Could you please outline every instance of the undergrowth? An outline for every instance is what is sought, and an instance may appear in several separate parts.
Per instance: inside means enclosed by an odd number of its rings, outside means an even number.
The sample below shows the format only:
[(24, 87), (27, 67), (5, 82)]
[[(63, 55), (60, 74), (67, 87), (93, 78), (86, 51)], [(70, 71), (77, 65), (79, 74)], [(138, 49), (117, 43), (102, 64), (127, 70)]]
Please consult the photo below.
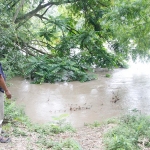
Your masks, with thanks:
[[(96, 79), (96, 75), (87, 72), (91, 69), (90, 68), (86, 63), (77, 62), (79, 61), (66, 57), (62, 58), (57, 57), (55, 58), (51, 58), (51, 59), (47, 56), (41, 56), (39, 57), (32, 57), (28, 58), (28, 61), (26, 65), (27, 66), (26, 68), (25, 77), (27, 77), (31, 78), (33, 84), (34, 83), (39, 84), (44, 82), (49, 83), (61, 82), (68, 81), (68, 82), (73, 81), (77, 81), (84, 82)], [(28, 67), (29, 66), (31, 67)]]
[[(56, 118), (53, 122), (46, 124), (35, 124), (31, 123), (27, 116), (25, 114), (23, 110), (23, 108), (20, 108), (16, 107), (15, 102), (12, 102), (6, 99), (5, 104), (5, 116), (3, 128), (7, 133), (9, 135), (15, 137), (23, 137), (27, 138), (30, 144), (28, 144), (28, 149), (34, 149), (36, 149), (34, 148), (32, 148), (33, 143), (38, 147), (37, 149), (42, 150), (40, 149), (45, 150), (49, 149), (54, 150), (82, 150), (82, 149), (78, 142), (71, 138), (72, 137), (66, 138), (62, 138), (64, 139), (59, 138), (59, 134), (66, 132), (72, 133), (76, 131), (75, 130), (71, 125), (64, 122), (64, 117), (67, 115), (62, 115)], [(103, 135), (103, 141), (107, 150), (139, 150), (150, 149), (150, 116), (143, 115), (137, 112), (135, 113), (134, 111), (134, 113), (126, 115), (123, 116), (117, 119), (113, 118), (104, 123), (100, 123), (96, 121), (92, 124), (89, 125), (89, 127), (94, 128), (101, 127), (102, 125), (102, 129), (105, 126), (107, 130), (107, 125), (112, 127)], [(35, 135), (36, 137), (36, 142), (35, 140), (32, 144), (32, 140)], [(57, 138), (53, 135), (58, 135)]]
[[(36, 144), (39, 148), (40, 149), (42, 148), (43, 150), (49, 148), (50, 148), (53, 150), (62, 150), (63, 148), (68, 149), (76, 150), (80, 150), (80, 148), (79, 144), (75, 141), (71, 139), (61, 140), (63, 141), (57, 141), (50, 138), (54, 136), (53, 135), (62, 133), (67, 132), (75, 132), (75, 129), (69, 124), (63, 121), (65, 116), (66, 115), (62, 115), (56, 119), (52, 122), (47, 124), (35, 124), (31, 123), (27, 116), (25, 114), (23, 110), (23, 108), (19, 107), (16, 106), (15, 102), (9, 101), (11, 100), (6, 100), (5, 103), (5, 116), (4, 120), (3, 129), (7, 133), (5, 136), (9, 135), (10, 136), (19, 137), (23, 137), (30, 138), (27, 140), (31, 141), (31, 138), (30, 140), (32, 134), (36, 135), (37, 139)], [(32, 150), (32, 145), (29, 149), (31, 148)]]
[(129, 114), (121, 117), (118, 121), (117, 125), (106, 133), (104, 137), (104, 141), (107, 148), (105, 149), (110, 150), (142, 150), (148, 148), (150, 149), (150, 116), (143, 115), (138, 113), (133, 113), (135, 114)]

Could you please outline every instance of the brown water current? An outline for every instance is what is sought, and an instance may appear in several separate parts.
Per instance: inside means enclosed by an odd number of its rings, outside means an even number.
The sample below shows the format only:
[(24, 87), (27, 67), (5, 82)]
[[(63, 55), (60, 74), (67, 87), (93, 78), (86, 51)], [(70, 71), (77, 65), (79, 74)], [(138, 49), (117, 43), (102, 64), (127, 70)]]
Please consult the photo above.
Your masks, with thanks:
[[(84, 125), (84, 123), (92, 123), (95, 121), (103, 121), (109, 118), (118, 116), (127, 112), (134, 110), (138, 110), (144, 113), (150, 114), (150, 73), (149, 64), (139, 64), (137, 65), (132, 65), (130, 69), (116, 69), (111, 71), (97, 70), (96, 73), (98, 75), (98, 79), (83, 83), (79, 82), (70, 82), (50, 84), (51, 83), (46, 83), (39, 85), (35, 84), (31, 84), (28, 80), (18, 77), (13, 78), (8, 82), (11, 84), (10, 89), (14, 98), (16, 99), (17, 104), (25, 106), (25, 111), (27, 115), (33, 122), (38, 123), (46, 123), (54, 120), (54, 116), (59, 118), (62, 114), (66, 115), (66, 120), (76, 127), (80, 127)], [(106, 74), (111, 74), (110, 78), (106, 78)]]

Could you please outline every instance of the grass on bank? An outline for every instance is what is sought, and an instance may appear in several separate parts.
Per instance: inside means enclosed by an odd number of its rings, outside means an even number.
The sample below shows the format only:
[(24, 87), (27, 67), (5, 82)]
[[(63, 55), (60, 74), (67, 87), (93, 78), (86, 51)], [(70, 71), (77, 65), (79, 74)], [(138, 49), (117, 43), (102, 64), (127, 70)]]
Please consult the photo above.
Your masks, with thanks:
[(58, 134), (60, 134), (66, 132), (75, 132), (75, 129), (69, 124), (64, 122), (63, 115), (58, 118), (55, 119), (55, 121), (47, 124), (42, 125), (40, 124), (34, 124), (30, 122), (28, 118), (25, 114), (22, 108), (17, 107), (14, 102), (7, 100), (5, 102), (5, 117), (4, 121), (3, 130), (6, 131), (7, 135), (6, 133), (5, 136), (18, 137), (23, 137), (27, 138), (28, 141), (32, 141), (32, 137), (33, 138), (37, 139), (35, 141), (34, 139), (33, 146), (31, 142), (29, 142), (31, 146), (29, 147), (28, 148), (28, 149), (32, 149), (32, 147), (44, 150), (50, 148), (54, 150), (62, 150), (64, 147), (64, 149), (77, 150), (81, 149), (78, 143), (75, 141), (71, 139), (66, 139), (62, 141), (56, 140), (58, 139), (53, 139), (53, 135)]
[[(53, 135), (60, 134), (65, 132), (69, 132), (71, 134), (72, 132), (76, 132), (74, 128), (70, 125), (62, 121), (63, 116), (60, 116), (60, 118), (57, 118), (56, 121), (51, 123), (42, 125), (36, 124), (31, 123), (27, 117), (26, 116), (22, 108), (20, 108), (16, 107), (15, 102), (12, 102), (6, 99), (5, 104), (5, 119), (3, 128), (6, 132), (7, 130), (8, 135), (15, 137), (23, 137), (27, 138), (30, 144), (28, 145), (28, 149), (39, 149), (46, 150), (46, 149), (59, 150), (83, 150), (79, 143), (70, 138), (68, 139), (65, 138), (60, 140), (53, 138)], [(103, 139), (105, 146), (105, 150), (142, 150), (150, 148), (150, 117), (145, 115), (141, 115), (140, 113), (136, 112), (137, 113), (133, 113), (126, 115), (125, 115), (117, 119), (111, 119), (104, 123), (100, 123), (96, 121), (92, 124), (88, 125), (92, 128), (102, 127), (103, 129), (105, 126), (114, 125), (103, 135)], [(32, 143), (33, 138), (35, 138), (34, 142)], [(33, 147), (35, 144), (34, 148)]]
[(126, 115), (123, 116), (117, 120), (117, 125), (107, 132), (104, 136), (104, 140), (106, 147), (107, 150), (146, 150), (150, 149), (150, 116), (143, 115), (137, 112), (135, 113), (133, 113)]

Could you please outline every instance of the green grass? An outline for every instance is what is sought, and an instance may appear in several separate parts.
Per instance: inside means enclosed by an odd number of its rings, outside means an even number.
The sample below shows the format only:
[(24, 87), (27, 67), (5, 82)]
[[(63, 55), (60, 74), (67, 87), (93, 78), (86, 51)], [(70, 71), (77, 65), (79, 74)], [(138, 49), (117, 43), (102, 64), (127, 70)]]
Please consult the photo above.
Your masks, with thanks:
[(108, 78), (110, 78), (112, 76), (109, 74), (104, 75)]
[[(31, 123), (27, 116), (25, 114), (23, 110), (23, 108), (17, 107), (13, 101), (6, 100), (5, 103), (5, 118), (3, 128), (7, 133), (7, 134), (18, 138), (21, 137), (25, 137), (29, 142), (28, 149), (33, 149), (32, 146), (32, 136), (37, 138), (36, 142), (33, 143), (37, 146), (38, 146), (38, 149), (47, 150), (45, 149), (51, 148), (51, 150), (63, 150), (61, 149), (70, 150), (82, 150), (82, 149), (78, 142), (77, 142), (71, 138), (67, 137), (64, 139), (58, 139), (54, 137), (59, 137), (59, 133), (60, 134), (65, 132), (69, 132), (70, 134), (77, 131), (69, 124), (65, 123), (64, 119), (66, 116), (66, 114), (61, 115), (57, 118), (55, 117), (53, 122), (46, 124), (41, 125), (39, 124), (35, 124)], [(92, 124), (87, 125), (93, 129), (97, 127), (107, 128), (107, 127), (112, 125), (112, 128), (107, 131), (103, 136), (103, 140), (106, 147), (106, 150), (142, 150), (145, 148), (149, 148), (150, 150), (150, 116), (143, 115), (138, 112), (139, 111), (135, 111), (131, 114), (125, 115), (119, 118), (115, 118), (111, 119), (106, 122), (102, 123), (96, 121)]]
[(63, 150), (61, 149), (68, 150), (82, 150), (82, 149), (78, 143), (72, 139), (65, 139), (59, 142), (51, 140), (52, 139), (47, 140), (47, 137), (43, 137), (39, 139), (39, 143), (45, 146), (46, 149), (51, 148), (53, 148), (53, 150)]
[(66, 132), (75, 132), (75, 130), (70, 124), (66, 123), (65, 124), (64, 117), (67, 115), (63, 114), (56, 118), (54, 118), (54, 122), (53, 122), (46, 124), (41, 125), (39, 124), (35, 124), (31, 123), (27, 116), (25, 114), (23, 110), (23, 108), (19, 107), (16, 106), (15, 102), (8, 100), (6, 100), (5, 103), (5, 116), (3, 128), (7, 133), (8, 135), (18, 137), (25, 137), (29, 138), (29, 142), (31, 137), (30, 135), (33, 134), (35, 135), (36, 134), (38, 141), (36, 144), (39, 148), (40, 149), (44, 149), (51, 148), (54, 150), (61, 150), (64, 148), (67, 150), (68, 147), (68, 149), (76, 150), (80, 150), (80, 148), (79, 144), (71, 139), (66, 139), (62, 141), (56, 141), (51, 139), (51, 138), (54, 134), (58, 134)]
[(150, 149), (150, 117), (145, 115), (137, 114), (139, 113), (136, 113), (132, 114), (126, 115), (120, 118), (119, 121), (115, 127), (114, 127), (105, 134), (104, 139), (104, 140), (106, 147), (107, 150), (142, 150), (142, 148), (138, 145), (141, 145), (142, 142), (143, 144), (143, 140), (146, 139), (146, 142), (144, 143), (144, 147), (148, 148), (149, 147)]
[(99, 127), (103, 125), (104, 124), (97, 121), (92, 122), (94, 123), (89, 124), (85, 123), (84, 126), (87, 126), (92, 128)]
[(28, 118), (25, 114), (23, 107), (17, 107), (14, 101), (9, 100), (5, 100), (4, 106), (5, 108), (4, 107), (5, 112), (4, 110), (5, 113), (4, 118), (4, 122), (6, 123), (15, 124), (15, 122), (17, 123), (21, 122), (23, 124), (30, 124), (30, 122)]

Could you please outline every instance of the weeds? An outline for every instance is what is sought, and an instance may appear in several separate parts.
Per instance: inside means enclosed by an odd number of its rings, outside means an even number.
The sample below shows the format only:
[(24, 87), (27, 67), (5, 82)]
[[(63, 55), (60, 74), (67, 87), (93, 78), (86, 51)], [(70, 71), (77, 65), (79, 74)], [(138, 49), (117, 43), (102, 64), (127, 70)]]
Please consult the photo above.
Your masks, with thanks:
[(56, 134), (58, 134), (66, 132), (75, 132), (75, 129), (69, 124), (64, 122), (64, 117), (67, 115), (62, 115), (59, 117), (55, 118), (55, 121), (48, 124), (38, 125), (40, 124), (32, 124), (24, 113), (23, 108), (20, 108), (16, 107), (15, 102), (12, 102), (8, 100), (6, 100), (5, 103), (5, 116), (3, 128), (7, 133), (5, 133), (5, 136), (9, 136), (10, 135), (14, 137), (26, 137), (28, 138), (29, 144), (27, 145), (32, 145), (30, 142), (32, 139), (30, 138), (34, 137), (35, 141), (34, 141), (35, 145), (41, 149), (46, 148), (51, 148), (54, 150), (61, 150), (64, 148), (72, 149), (75, 150), (79, 150), (78, 147), (79, 147), (78, 143), (70, 139), (59, 141), (55, 139), (53, 139), (53, 135)]
[[(11, 135), (11, 137), (15, 138), (19, 137), (22, 140), (26, 141), (26, 148), (31, 149), (40, 149), (45, 150), (49, 149), (54, 150), (63, 150), (61, 149), (70, 150), (82, 150), (81, 146), (72, 138), (72, 134), (76, 131), (71, 125), (64, 122), (64, 118), (66, 114), (54, 118), (54, 122), (47, 124), (42, 125), (36, 124), (32, 124), (26, 116), (22, 108), (16, 107), (15, 102), (11, 102), (7, 100), (5, 103), (5, 122), (3, 128), (6, 132), (5, 135), (7, 136)], [(142, 150), (150, 147), (150, 116), (141, 115), (139, 112), (135, 111), (130, 114), (124, 116), (119, 119), (111, 119), (104, 123), (100, 123), (96, 121), (92, 124), (87, 125), (93, 130), (97, 127), (102, 129), (112, 124), (111, 129), (107, 130), (104, 136), (104, 142), (107, 150)], [(63, 136), (59, 136), (63, 134), (64, 132)]]
[(61, 149), (70, 150), (81, 150), (81, 148), (79, 144), (75, 141), (71, 139), (66, 139), (59, 142), (51, 140), (52, 139), (47, 140), (47, 137), (43, 137), (45, 138), (41, 138), (39, 141), (39, 143), (43, 145), (47, 148), (53, 148), (53, 150), (63, 150)]
[(45, 135), (49, 134), (53, 135), (51, 134), (56, 134), (63, 133), (67, 131), (75, 132), (73, 131), (75, 131), (70, 124), (67, 124), (63, 123), (62, 125), (50, 123), (49, 124), (39, 125), (37, 124), (32, 126), (32, 131), (37, 132), (37, 133)]
[[(148, 139), (149, 142), (150, 138), (150, 117), (148, 116), (144, 116), (140, 114), (136, 113), (137, 114), (131, 114), (121, 117), (120, 122), (117, 124), (119, 125), (115, 127), (107, 133), (106, 134), (104, 140), (108, 150), (140, 150), (141, 148), (141, 144), (140, 144), (142, 139)], [(146, 142), (145, 147), (149, 147), (150, 143)]]
[(83, 125), (88, 126), (92, 128), (99, 127), (103, 125), (103, 124), (97, 121), (93, 121), (95, 122), (91, 124), (85, 124)]
[(4, 124), (9, 123), (11, 125), (15, 125), (16, 123), (20, 123), (25, 125), (29, 125), (31, 124), (27, 116), (26, 116), (24, 111), (22, 107), (16, 107), (15, 102), (13, 102), (9, 100), (5, 100), (5, 113)]
[(112, 76), (109, 74), (104, 75), (108, 78), (110, 78)]

